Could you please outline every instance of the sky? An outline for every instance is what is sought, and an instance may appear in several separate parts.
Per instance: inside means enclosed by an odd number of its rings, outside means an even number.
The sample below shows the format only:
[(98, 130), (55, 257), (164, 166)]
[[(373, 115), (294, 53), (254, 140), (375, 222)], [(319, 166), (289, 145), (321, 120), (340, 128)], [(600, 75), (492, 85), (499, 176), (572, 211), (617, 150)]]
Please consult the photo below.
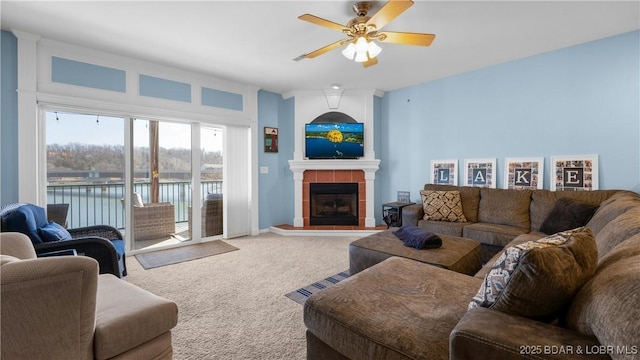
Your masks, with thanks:
[[(65, 144), (74, 143), (104, 145), (124, 145), (124, 118), (104, 116), (75, 114), (59, 112), (46, 112), (46, 144)], [(162, 121), (160, 125), (160, 146), (166, 148), (190, 149), (191, 139), (191, 124), (166, 122)], [(201, 147), (208, 151), (222, 151), (222, 134), (220, 129), (205, 128), (201, 129)], [(148, 120), (135, 119), (134, 124), (134, 146), (148, 147)]]

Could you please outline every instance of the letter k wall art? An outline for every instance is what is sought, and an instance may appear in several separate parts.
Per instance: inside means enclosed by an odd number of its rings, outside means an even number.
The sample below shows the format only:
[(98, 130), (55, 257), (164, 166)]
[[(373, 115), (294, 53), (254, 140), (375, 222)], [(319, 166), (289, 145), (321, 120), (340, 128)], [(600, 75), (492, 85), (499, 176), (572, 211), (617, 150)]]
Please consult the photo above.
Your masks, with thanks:
[(505, 158), (505, 166), (504, 189), (543, 189), (544, 175), (544, 157), (537, 157), (533, 158)]

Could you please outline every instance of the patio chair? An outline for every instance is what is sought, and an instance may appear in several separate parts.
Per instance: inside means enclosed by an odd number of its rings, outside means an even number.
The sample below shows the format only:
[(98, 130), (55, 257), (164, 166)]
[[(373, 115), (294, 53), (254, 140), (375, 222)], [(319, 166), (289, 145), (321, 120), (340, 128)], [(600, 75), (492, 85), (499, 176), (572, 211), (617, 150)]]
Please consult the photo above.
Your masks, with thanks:
[(141, 206), (133, 206), (134, 226), (135, 240), (148, 240), (161, 238), (170, 236), (175, 233), (175, 215), (174, 204), (167, 202), (159, 203), (146, 203)]
[(39, 257), (46, 256), (52, 253), (68, 251), (74, 251), (79, 255), (88, 256), (98, 261), (100, 274), (110, 273), (118, 277), (126, 276), (126, 268), (125, 247), (122, 235), (118, 230), (110, 226), (102, 225), (70, 229), (66, 229), (61, 225), (47, 219), (45, 209), (33, 204), (12, 204), (3, 208), (0, 212), (1, 224), (1, 232), (19, 232), (28, 236), (32, 242), (36, 253)]

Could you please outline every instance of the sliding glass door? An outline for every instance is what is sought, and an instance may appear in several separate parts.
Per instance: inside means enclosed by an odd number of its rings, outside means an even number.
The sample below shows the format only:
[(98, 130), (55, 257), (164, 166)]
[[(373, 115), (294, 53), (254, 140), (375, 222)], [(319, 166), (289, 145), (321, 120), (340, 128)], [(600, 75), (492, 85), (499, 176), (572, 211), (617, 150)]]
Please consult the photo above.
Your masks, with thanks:
[(73, 113), (52, 110), (46, 112), (46, 133), (47, 199), (51, 209), (66, 211), (57, 222), (64, 222), (67, 227), (74, 228), (95, 225), (110, 225), (122, 231), (130, 250), (142, 250), (176, 246), (223, 234), (223, 128), (197, 123)]

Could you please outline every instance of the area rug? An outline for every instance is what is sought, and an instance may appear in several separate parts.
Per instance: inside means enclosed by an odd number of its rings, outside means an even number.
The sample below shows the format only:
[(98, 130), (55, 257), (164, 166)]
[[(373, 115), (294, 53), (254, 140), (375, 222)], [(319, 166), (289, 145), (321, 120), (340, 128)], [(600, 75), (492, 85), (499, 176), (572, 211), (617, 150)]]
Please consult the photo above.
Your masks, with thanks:
[(309, 296), (316, 292), (334, 285), (348, 277), (349, 277), (349, 271), (347, 270), (319, 281), (313, 283), (309, 285), (291, 292), (284, 295), (297, 303), (304, 305)]
[(217, 240), (208, 242), (169, 249), (150, 252), (134, 255), (143, 268), (148, 269), (179, 263), (237, 250), (239, 249), (221, 240)]

